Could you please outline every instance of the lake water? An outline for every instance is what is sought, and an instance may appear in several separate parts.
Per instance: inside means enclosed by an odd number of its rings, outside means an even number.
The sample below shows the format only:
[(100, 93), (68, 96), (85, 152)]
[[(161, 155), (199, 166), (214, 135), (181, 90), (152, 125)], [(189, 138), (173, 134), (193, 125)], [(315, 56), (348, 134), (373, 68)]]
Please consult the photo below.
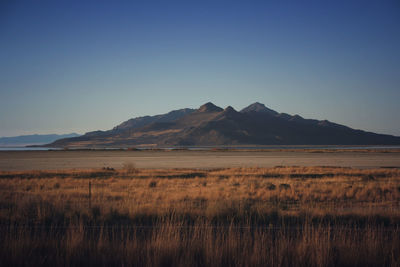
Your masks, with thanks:
[[(204, 147), (175, 147), (159, 148), (164, 150), (177, 149), (200, 150), (210, 150), (215, 148), (220, 149), (230, 149), (245, 150), (274, 149), (282, 150), (289, 149), (287, 150), (304, 149), (326, 149), (337, 150), (368, 149), (382, 150), (395, 149), (400, 149), (400, 146), (337, 146), (333, 145), (323, 146), (276, 146), (272, 145), (270, 146), (220, 146), (212, 147), (214, 146)], [(0, 147), (0, 151), (36, 151), (59, 150), (63, 150), (60, 148), (38, 147)], [(94, 150), (116, 150), (121, 149), (123, 150), (127, 148), (99, 148)], [(140, 148), (140, 150), (145, 150), (149, 148)], [(73, 148), (69, 150), (74, 150)]]
[(38, 151), (55, 150), (61, 150), (56, 148), (38, 147), (0, 147), (0, 151)]

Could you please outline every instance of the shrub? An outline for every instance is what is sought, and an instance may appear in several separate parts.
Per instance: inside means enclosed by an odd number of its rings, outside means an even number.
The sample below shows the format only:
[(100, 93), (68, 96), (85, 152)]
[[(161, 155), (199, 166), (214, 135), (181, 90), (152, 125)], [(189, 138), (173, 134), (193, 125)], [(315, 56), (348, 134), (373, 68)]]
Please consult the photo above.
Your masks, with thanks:
[(123, 168), (127, 173), (132, 174), (138, 173), (138, 169), (136, 168), (134, 163), (128, 162), (127, 162), (123, 164)]
[(267, 187), (268, 190), (272, 190), (271, 191), (276, 189), (276, 185), (272, 184), (273, 183), (268, 183), (266, 187)]
[(286, 190), (291, 188), (292, 187), (288, 184), (281, 184), (280, 183), (279, 188), (282, 189)]

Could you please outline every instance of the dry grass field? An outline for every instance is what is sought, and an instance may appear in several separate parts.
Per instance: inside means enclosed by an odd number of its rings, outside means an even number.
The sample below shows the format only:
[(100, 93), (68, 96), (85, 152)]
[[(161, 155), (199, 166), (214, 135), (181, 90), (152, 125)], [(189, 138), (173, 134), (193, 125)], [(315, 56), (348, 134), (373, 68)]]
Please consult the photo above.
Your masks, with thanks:
[(106, 168), (93, 170), (0, 172), (0, 266), (178, 266), (400, 266), (400, 170), (395, 168), (363, 169), (324, 167), (226, 168), (214, 169), (141, 169), (126, 163), (123, 169)]

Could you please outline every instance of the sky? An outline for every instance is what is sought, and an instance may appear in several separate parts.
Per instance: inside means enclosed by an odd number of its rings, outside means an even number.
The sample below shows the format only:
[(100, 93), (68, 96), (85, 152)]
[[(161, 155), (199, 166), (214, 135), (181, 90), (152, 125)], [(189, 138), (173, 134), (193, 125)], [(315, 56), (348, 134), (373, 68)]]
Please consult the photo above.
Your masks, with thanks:
[(27, 134), (68, 133), (110, 129), (128, 119), (139, 116), (161, 114), (179, 108), (196, 108), (209, 101), (223, 108), (230, 105), (239, 110), (256, 101), (274, 110), (313, 119), (326, 119), (358, 129), (400, 136), (400, 1), (350, 1), (150, 1), (34, 1), (2, 0), (0, 4), (0, 137)]

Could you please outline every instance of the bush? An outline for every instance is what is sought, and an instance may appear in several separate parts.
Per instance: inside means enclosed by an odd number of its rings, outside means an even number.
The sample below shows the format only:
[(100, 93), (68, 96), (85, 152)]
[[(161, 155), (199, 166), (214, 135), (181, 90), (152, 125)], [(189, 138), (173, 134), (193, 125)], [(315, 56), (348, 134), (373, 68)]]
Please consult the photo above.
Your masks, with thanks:
[(134, 163), (124, 163), (123, 166), (123, 168), (127, 173), (132, 174), (138, 173), (138, 169), (136, 168)]
[(280, 183), (279, 188), (282, 189), (286, 190), (291, 188), (292, 187), (288, 184), (281, 184)]
[(268, 183), (266, 187), (267, 187), (268, 190), (272, 190), (271, 191), (276, 189), (276, 185), (272, 184), (273, 183)]

